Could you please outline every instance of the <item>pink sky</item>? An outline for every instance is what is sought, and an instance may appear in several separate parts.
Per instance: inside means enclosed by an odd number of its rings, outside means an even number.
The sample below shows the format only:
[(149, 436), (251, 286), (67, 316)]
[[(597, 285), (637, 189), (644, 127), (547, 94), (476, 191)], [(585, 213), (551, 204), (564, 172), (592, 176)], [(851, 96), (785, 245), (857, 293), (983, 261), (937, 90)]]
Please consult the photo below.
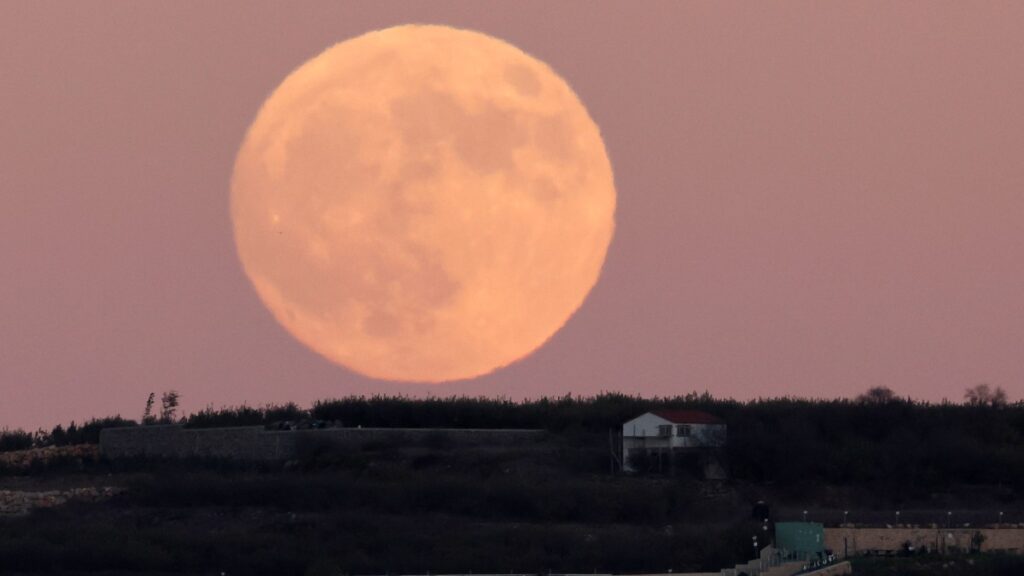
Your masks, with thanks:
[[(1024, 4), (1017, 2), (647, 2), (642, 4), (574, 2), (246, 2), (3, 2), (0, 15), (0, 426), (31, 428), (116, 413), (137, 419), (149, 392), (178, 388), (186, 410), (229, 404), (298, 401), (356, 393), (533, 395), (617, 391), (649, 395), (708, 390), (717, 396), (850, 396), (877, 384), (920, 399), (960, 399), (965, 387), (982, 382), (1003, 386), (1014, 400), (1024, 395), (1024, 110)], [(601, 279), (582, 308), (543, 349), (509, 368), (475, 380), (431, 387), (372, 381), (335, 366), (293, 340), (264, 309), (237, 263), (228, 212), (228, 183), (235, 154), (258, 106), (289, 71), (331, 44), (372, 30), (411, 21), (471, 28), (507, 40), (551, 65), (573, 86), (601, 128), (614, 167), (618, 194), (617, 229)]]

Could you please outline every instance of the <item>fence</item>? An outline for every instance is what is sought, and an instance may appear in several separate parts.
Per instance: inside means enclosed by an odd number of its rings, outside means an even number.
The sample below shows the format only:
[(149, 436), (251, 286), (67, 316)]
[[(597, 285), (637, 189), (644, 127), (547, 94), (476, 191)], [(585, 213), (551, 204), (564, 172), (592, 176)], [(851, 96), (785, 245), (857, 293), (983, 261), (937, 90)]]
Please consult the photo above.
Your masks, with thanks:
[(1019, 502), (1001, 509), (927, 509), (849, 510), (830, 508), (811, 508), (803, 509), (785, 508), (776, 510), (774, 515), (777, 520), (819, 522), (826, 526), (837, 527), (848, 525), (859, 527), (874, 527), (878, 528), (903, 526), (908, 527), (960, 528), (981, 527), (993, 527), (1024, 528), (1024, 508)]

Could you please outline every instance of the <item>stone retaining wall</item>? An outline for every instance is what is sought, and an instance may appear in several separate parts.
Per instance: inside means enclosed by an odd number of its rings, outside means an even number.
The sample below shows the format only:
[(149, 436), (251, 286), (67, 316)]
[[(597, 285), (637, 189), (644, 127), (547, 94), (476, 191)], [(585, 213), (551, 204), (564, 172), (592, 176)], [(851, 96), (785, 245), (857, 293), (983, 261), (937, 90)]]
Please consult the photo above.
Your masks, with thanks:
[(397, 447), (493, 446), (504, 447), (537, 444), (548, 436), (544, 430), (495, 429), (438, 429), (434, 428), (414, 429), (392, 428), (334, 428), (311, 430), (266, 430), (261, 426), (199, 429), (187, 429), (177, 424), (103, 429), (100, 435), (100, 452), (110, 459), (138, 457), (173, 458), (205, 458), (247, 461), (281, 461), (294, 459), (305, 448), (330, 447), (336, 449), (356, 449), (373, 444), (388, 444)]
[(1024, 528), (920, 528), (908, 527), (886, 528), (862, 528), (840, 527), (838, 528), (825, 528), (825, 547), (832, 550), (840, 557), (879, 552), (898, 552), (903, 550), (904, 543), (909, 542), (917, 550), (926, 549), (933, 552), (946, 553), (956, 550), (966, 551), (971, 549), (972, 540), (979, 532), (983, 538), (980, 551), (1002, 551), (1024, 553)]

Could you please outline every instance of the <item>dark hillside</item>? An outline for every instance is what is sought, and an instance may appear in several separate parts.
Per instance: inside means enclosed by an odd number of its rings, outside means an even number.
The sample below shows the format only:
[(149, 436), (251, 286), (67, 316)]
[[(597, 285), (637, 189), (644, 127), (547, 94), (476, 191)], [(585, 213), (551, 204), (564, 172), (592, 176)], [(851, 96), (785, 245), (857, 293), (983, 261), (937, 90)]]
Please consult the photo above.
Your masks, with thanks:
[[(285, 467), (263, 468), (216, 462), (96, 462), (82, 470), (48, 469), (31, 473), (39, 484), (115, 484), (124, 489), (111, 500), (35, 510), (30, 516), (0, 518), (0, 559), (5, 570), (44, 573), (114, 569), (129, 572), (268, 574), (369, 573), (553, 572), (695, 570), (733, 563), (749, 551), (748, 509), (730, 494), (702, 497), (700, 485), (682, 478), (627, 478), (577, 472), (573, 446), (556, 439), (549, 449), (466, 450), (441, 445), (428, 452), (380, 442), (368, 443), (356, 452), (313, 452)], [(0, 489), (26, 485), (0, 476)]]
[[(762, 534), (760, 523), (750, 521), (752, 502), (769, 500), (778, 518), (797, 519), (807, 509), (813, 519), (842, 518), (846, 508), (857, 522), (888, 521), (896, 507), (926, 519), (956, 509), (958, 519), (990, 523), (996, 510), (1006, 512), (1008, 522), (1022, 522), (1024, 406), (929, 405), (896, 400), (877, 403), (775, 399), (743, 403), (702, 396), (656, 399), (608, 395), (591, 398), (561, 398), (522, 403), (483, 399), (349, 398), (318, 403), (308, 410), (293, 406), (207, 410), (186, 418), (187, 426), (259, 425), (283, 421), (339, 421), (346, 426), (540, 428), (551, 430), (549, 441), (536, 446), (467, 448), (440, 441), (423, 446), (371, 440), (356, 449), (330, 450), (313, 447), (283, 466), (209, 461), (113, 461), (76, 457), (23, 467), (2, 464), (25, 451), (0, 453), (0, 490), (63, 490), (88, 486), (117, 486), (112, 499), (37, 509), (27, 516), (0, 517), (0, 572), (53, 573), (185, 573), (272, 574), (478, 572), (643, 572), (715, 570), (748, 559), (752, 534)], [(726, 483), (706, 483), (689, 476), (627, 476), (610, 472), (609, 433), (644, 411), (664, 407), (699, 409), (716, 414), (728, 422), (729, 440), (725, 455), (733, 477)], [(102, 426), (127, 424), (113, 419), (27, 435), (30, 444), (93, 442)], [(10, 447), (25, 447), (26, 435), (7, 432)]]
[[(498, 399), (460, 397), (419, 399), (396, 397), (352, 397), (317, 402), (308, 411), (293, 404), (260, 408), (244, 407), (202, 410), (185, 418), (186, 427), (255, 425), (313, 419), (362, 427), (543, 428), (572, 441), (580, 451), (573, 456), (583, 472), (608, 470), (608, 434), (618, 432), (623, 422), (647, 411), (662, 408), (702, 409), (723, 418), (729, 426), (726, 456), (732, 477), (747, 482), (781, 484), (800, 494), (809, 486), (830, 485), (857, 486), (884, 491), (897, 501), (956, 486), (993, 485), (1007, 491), (1008, 497), (1024, 496), (1024, 403), (1002, 406), (921, 403), (893, 398), (871, 402), (845, 400), (817, 401), (783, 398), (741, 402), (694, 394), (668, 398), (643, 398), (612, 393), (586, 398), (568, 396), (520, 402)], [(131, 423), (117, 417), (35, 434), (36, 445), (95, 442), (101, 427)], [(0, 449), (22, 447), (30, 440), (23, 432), (0, 432)]]

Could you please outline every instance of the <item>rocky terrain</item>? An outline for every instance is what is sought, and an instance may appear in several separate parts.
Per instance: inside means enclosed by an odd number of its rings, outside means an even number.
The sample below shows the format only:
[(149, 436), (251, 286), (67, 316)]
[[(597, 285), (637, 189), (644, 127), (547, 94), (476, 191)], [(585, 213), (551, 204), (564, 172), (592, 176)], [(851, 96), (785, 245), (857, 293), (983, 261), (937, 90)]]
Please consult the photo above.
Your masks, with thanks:
[(18, 483), (19, 475), (28, 474), (35, 470), (59, 464), (68, 465), (73, 469), (83, 468), (98, 461), (99, 457), (98, 447), (94, 445), (74, 445), (76, 446), (47, 447), (0, 453), (0, 466), (11, 475), (6, 482), (0, 484), (0, 517), (20, 516), (30, 513), (33, 509), (57, 507), (72, 501), (85, 502), (101, 502), (123, 491), (121, 487), (92, 485), (81, 487), (59, 486), (48, 486), (44, 483), (27, 482), (32, 478), (21, 476), (22, 481)]
[(15, 473), (28, 470), (34, 466), (47, 466), (57, 463), (70, 463), (82, 466), (99, 460), (99, 446), (94, 444), (82, 444), (67, 446), (52, 446), (7, 452), (0, 452), (0, 467)]
[(0, 490), (0, 516), (14, 516), (27, 514), (36, 508), (50, 508), (62, 505), (72, 500), (84, 502), (97, 502), (108, 499), (123, 491), (122, 487), (91, 487), (75, 488), (67, 490), (29, 491)]

